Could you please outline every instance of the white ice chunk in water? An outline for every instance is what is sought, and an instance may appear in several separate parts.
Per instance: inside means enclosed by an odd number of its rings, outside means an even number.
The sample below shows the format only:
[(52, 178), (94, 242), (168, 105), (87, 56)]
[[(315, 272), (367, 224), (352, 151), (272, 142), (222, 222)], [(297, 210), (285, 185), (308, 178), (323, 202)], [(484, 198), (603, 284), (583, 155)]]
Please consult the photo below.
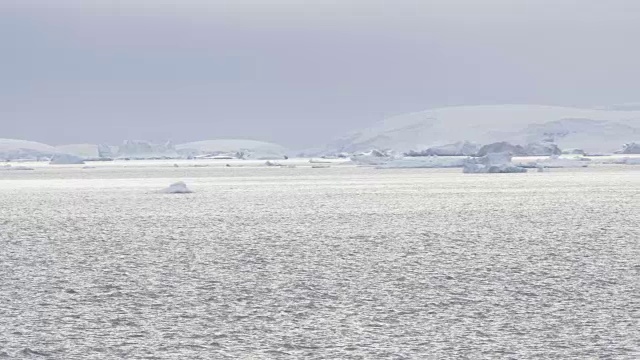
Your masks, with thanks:
[(187, 186), (184, 182), (180, 181), (172, 184), (167, 188), (162, 191), (163, 193), (172, 194), (179, 194), (192, 193), (192, 192)]

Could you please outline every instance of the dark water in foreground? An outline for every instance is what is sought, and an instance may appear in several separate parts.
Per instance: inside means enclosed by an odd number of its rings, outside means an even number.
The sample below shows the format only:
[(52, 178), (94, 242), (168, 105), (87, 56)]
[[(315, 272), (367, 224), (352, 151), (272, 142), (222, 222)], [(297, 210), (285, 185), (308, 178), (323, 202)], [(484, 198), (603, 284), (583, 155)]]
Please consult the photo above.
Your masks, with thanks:
[[(495, 175), (463, 175), (456, 171), (345, 169), (144, 169), (94, 170), (64, 169), (0, 175), (0, 358), (106, 359), (111, 358), (186, 359), (290, 359), (593, 358), (640, 359), (640, 171), (628, 168), (584, 169), (562, 172)], [(153, 191), (183, 178), (196, 193), (185, 195), (165, 195)]]

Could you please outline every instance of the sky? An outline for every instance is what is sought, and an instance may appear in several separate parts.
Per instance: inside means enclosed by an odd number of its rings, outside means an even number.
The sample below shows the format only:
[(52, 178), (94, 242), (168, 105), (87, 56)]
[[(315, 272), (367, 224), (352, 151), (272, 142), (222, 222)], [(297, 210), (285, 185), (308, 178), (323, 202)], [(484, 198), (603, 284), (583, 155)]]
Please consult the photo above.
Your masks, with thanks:
[(640, 48), (637, 43), (640, 32), (640, 2), (635, 0), (421, 0), (344, 0), (232, 1), (202, 0), (4, 0), (0, 2), (0, 138), (20, 138), (57, 145), (71, 143), (121, 143), (124, 139), (171, 140), (177, 143), (218, 138), (245, 138), (275, 142), (297, 150), (317, 146), (352, 130), (362, 128), (389, 116), (444, 106), (513, 103), (524, 103), (588, 107), (640, 101)]

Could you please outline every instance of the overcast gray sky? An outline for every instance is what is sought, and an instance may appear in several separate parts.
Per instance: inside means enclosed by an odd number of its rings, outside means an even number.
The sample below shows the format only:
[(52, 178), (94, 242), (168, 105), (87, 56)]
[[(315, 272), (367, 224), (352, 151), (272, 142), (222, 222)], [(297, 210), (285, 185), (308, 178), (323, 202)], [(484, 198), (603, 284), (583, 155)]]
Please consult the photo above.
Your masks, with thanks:
[(0, 137), (21, 138), (56, 144), (84, 142), (120, 143), (124, 139), (137, 139), (187, 141), (226, 137), (240, 137), (277, 142), (295, 149), (317, 145), (354, 128), (362, 127), (387, 116), (439, 106), (470, 104), (525, 103), (588, 106), (640, 101), (640, 0), (422, 0), (249, 1), (245, 0), (122, 0), (4, 0), (0, 2)]

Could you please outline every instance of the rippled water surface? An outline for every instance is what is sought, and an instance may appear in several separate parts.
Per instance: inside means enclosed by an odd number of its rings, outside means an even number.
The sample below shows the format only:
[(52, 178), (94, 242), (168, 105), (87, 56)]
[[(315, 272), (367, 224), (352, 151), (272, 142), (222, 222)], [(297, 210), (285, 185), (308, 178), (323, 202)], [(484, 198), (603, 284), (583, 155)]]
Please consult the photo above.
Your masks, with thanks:
[[(368, 168), (334, 167), (327, 169), (116, 167), (89, 169), (68, 167), (0, 172), (0, 358), (104, 359), (113, 358), (185, 359), (299, 359), (584, 358), (640, 359), (640, 167), (609, 167), (522, 174), (464, 175), (457, 170), (377, 170)], [(184, 180), (195, 193), (174, 195), (156, 192), (176, 180)]]

